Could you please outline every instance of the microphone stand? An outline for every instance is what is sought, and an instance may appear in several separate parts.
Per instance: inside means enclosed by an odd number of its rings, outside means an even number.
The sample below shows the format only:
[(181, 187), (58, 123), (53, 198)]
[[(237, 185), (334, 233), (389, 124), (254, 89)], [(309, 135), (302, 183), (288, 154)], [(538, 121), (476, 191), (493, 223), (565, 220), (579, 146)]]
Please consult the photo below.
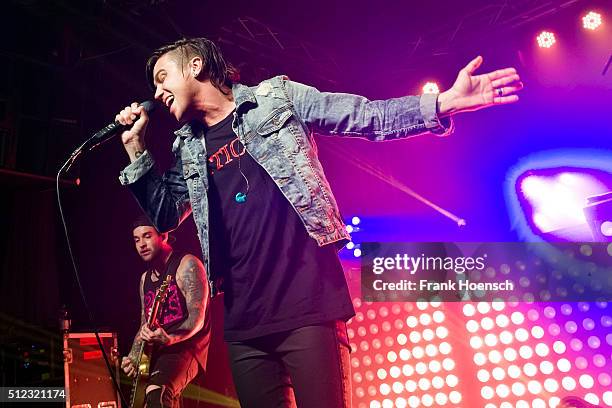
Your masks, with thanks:
[(90, 151), (111, 139), (115, 135), (111, 134), (104, 138), (99, 138), (106, 127), (92, 136), (75, 149), (63, 165), (59, 168), (56, 178), (56, 191), (59, 210), (69, 254), (72, 264), (73, 273), (92, 327), (100, 350), (104, 359), (107, 368), (112, 379), (113, 385), (118, 395), (123, 406), (129, 406), (122, 392), (115, 372), (112, 367), (111, 362), (105, 350), (99, 335), (99, 330), (95, 322), (87, 301), (81, 282), (69, 237), (69, 235), (61, 202), (60, 191), (60, 177), (62, 173), (68, 172), (78, 157), (80, 157), (85, 151)]
[(76, 160), (80, 155), (86, 151), (90, 151), (96, 148), (102, 144), (112, 139), (115, 135), (111, 133), (105, 136), (107, 137), (102, 137), (107, 130), (111, 125), (110, 125), (97, 132), (85, 141), (78, 147), (74, 150), (67, 160), (63, 165), (58, 172), (58, 177), (63, 172), (68, 172)]

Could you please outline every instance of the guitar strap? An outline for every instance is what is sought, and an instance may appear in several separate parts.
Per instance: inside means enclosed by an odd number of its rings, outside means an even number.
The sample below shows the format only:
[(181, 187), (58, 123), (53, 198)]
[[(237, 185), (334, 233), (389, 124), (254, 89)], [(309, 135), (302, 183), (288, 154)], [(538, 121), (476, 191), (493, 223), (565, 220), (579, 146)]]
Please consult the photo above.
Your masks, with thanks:
[[(160, 283), (156, 286), (158, 287), (163, 282), (168, 274), (176, 272), (185, 253), (180, 253), (173, 251), (167, 263), (163, 274), (160, 274), (158, 281), (156, 281)], [(151, 280), (153, 269), (149, 269), (148, 274), (147, 280)]]
[(177, 270), (184, 255), (184, 253), (180, 253), (176, 252), (173, 251), (168, 262), (167, 262), (165, 270), (163, 276), (160, 277), (160, 281), (163, 282), (168, 274), (171, 273), (175, 273)]

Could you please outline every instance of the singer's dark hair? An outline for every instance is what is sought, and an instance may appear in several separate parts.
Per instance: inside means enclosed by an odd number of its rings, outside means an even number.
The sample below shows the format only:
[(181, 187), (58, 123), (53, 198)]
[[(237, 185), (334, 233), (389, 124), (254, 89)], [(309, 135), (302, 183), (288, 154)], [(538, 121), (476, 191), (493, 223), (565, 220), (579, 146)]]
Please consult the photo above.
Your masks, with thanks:
[(211, 41), (205, 38), (201, 37), (199, 38), (184, 38), (169, 44), (160, 47), (153, 51), (146, 64), (146, 76), (148, 85), (154, 90), (155, 89), (154, 82), (153, 70), (156, 63), (160, 57), (168, 53), (173, 53), (181, 59), (176, 61), (184, 68), (188, 61), (194, 57), (200, 57), (203, 62), (203, 69), (199, 76), (204, 75), (215, 87), (225, 94), (224, 86), (231, 88), (232, 84), (239, 80), (239, 75), (238, 70), (229, 63), (225, 61), (218, 47)]

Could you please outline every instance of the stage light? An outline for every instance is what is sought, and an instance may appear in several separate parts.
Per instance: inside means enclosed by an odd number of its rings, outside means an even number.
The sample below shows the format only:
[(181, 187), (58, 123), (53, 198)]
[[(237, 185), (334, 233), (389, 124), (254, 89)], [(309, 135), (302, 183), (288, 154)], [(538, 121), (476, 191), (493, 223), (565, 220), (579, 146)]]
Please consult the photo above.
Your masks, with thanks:
[(539, 47), (542, 48), (549, 48), (553, 46), (556, 42), (556, 39), (554, 33), (547, 31), (542, 31), (537, 37), (537, 42)]
[(523, 323), (524, 321), (524, 316), (521, 312), (517, 311), (516, 311), (511, 314), (511, 320), (515, 325), (519, 325)]
[(591, 393), (587, 393), (584, 398), (588, 403), (595, 404), (599, 404), (599, 399), (596, 394)]
[(466, 329), (471, 333), (475, 333), (477, 330), (478, 332), (479, 327), (478, 323), (474, 320), (468, 320), (470, 321), (466, 322)]
[(437, 404), (441, 406), (446, 404), (448, 402), (448, 398), (446, 394), (442, 393), (437, 393), (435, 397), (435, 400)]
[(503, 384), (499, 384), (496, 388), (496, 393), (498, 397), (502, 398), (506, 398), (508, 397), (510, 393), (510, 389), (507, 385)]
[(526, 390), (526, 386), (521, 382), (516, 382), (511, 385), (512, 392), (513, 394), (519, 397), (523, 396), (525, 394)]
[(557, 361), (557, 367), (560, 372), (569, 372), (571, 368), (571, 365), (569, 361), (566, 358), (562, 358)]
[(422, 391), (426, 391), (429, 389), (431, 384), (427, 378), (420, 378), (418, 381), (418, 386)]
[(507, 330), (503, 330), (499, 335), (500, 342), (505, 345), (508, 345), (512, 343), (514, 339), (514, 338), (513, 334), (509, 331)]
[(554, 370), (554, 368), (553, 364), (549, 361), (548, 361), (545, 360), (540, 363), (540, 370), (543, 374), (547, 375), (551, 374)]
[(534, 338), (539, 339), (543, 337), (544, 335), (544, 331), (542, 327), (538, 326), (533, 326), (531, 330), (531, 333)]
[(417, 387), (417, 385), (416, 381), (412, 380), (408, 380), (405, 384), (405, 387), (408, 392), (412, 392), (416, 391)]
[(501, 353), (497, 350), (493, 350), (488, 353), (488, 355), (489, 361), (494, 364), (498, 364), (501, 362), (502, 358), (502, 357)]
[(447, 371), (452, 371), (455, 367), (455, 362), (453, 359), (449, 358), (445, 358), (442, 362), (442, 367)]
[(452, 349), (451, 345), (447, 342), (441, 342), (439, 346), (440, 353), (444, 355), (449, 355), (452, 350)]
[(587, 374), (584, 374), (579, 377), (579, 382), (582, 387), (586, 389), (589, 389), (593, 387), (594, 383), (593, 377)]
[[(593, 235), (600, 240), (605, 240), (599, 231), (602, 223), (607, 220), (605, 216), (594, 217), (593, 215), (603, 213), (608, 198), (612, 198), (612, 193), (608, 196), (603, 192), (609, 189), (592, 174), (585, 172), (549, 169), (547, 170), (531, 171), (519, 181), (520, 190), (519, 199), (526, 201), (531, 209), (530, 217), (535, 228), (544, 233), (552, 233), (575, 241), (585, 240), (585, 232), (590, 235), (584, 226), (593, 230)], [(588, 247), (582, 247), (581, 253), (588, 251), (593, 249)]]
[(353, 251), (354, 258), (355, 257), (361, 257), (362, 253), (361, 249), (359, 248), (355, 248)]
[(542, 343), (538, 343), (535, 348), (535, 351), (538, 356), (542, 357), (546, 357), (549, 353), (549, 348), (546, 344)]
[(485, 337), (484, 341), (485, 343), (488, 347), (493, 347), (497, 344), (498, 340), (496, 335), (492, 333), (488, 333)]
[(437, 360), (432, 360), (431, 362), (430, 360), (428, 367), (430, 372), (431, 371), (433, 373), (437, 373), (441, 371), (442, 367), (441, 363)]
[(491, 308), (489, 303), (485, 302), (479, 302), (477, 305), (477, 309), (481, 314), (485, 314), (489, 312)]
[(401, 374), (401, 370), (400, 368), (396, 366), (392, 366), (389, 371), (389, 375), (393, 378), (397, 379)]
[(479, 352), (474, 355), (474, 363), (479, 366), (482, 366), (487, 363), (485, 362), (487, 361), (486, 357), (483, 353)]
[(481, 320), (481, 327), (485, 330), (491, 330), (494, 326), (494, 322), (490, 317), (486, 317)]
[(519, 378), (521, 376), (521, 372), (520, 368), (516, 365), (513, 364), (513, 365), (508, 366), (507, 370), (508, 374), (509, 377), (515, 379)]
[(528, 340), (529, 335), (526, 329), (521, 327), (515, 331), (515, 338), (520, 342), (524, 342)]
[(418, 319), (414, 316), (408, 316), (410, 317), (406, 318), (406, 323), (409, 328), (415, 328), (418, 324)]
[(517, 358), (517, 353), (515, 349), (511, 348), (506, 348), (503, 354), (506, 361), (512, 362), (516, 360)]
[(472, 304), (468, 303), (463, 306), (463, 311), (464, 315), (469, 317), (474, 316), (475, 312), (475, 308)]
[(533, 355), (533, 349), (530, 347), (526, 345), (524, 345), (519, 348), (519, 353), (518, 353), (521, 357), (522, 358), (526, 360), (531, 358)]
[(459, 382), (458, 377), (452, 374), (446, 376), (446, 383), (449, 387), (453, 388), (457, 386)]
[(503, 328), (507, 327), (509, 324), (509, 320), (507, 316), (503, 314), (501, 314), (497, 316), (495, 320), (498, 327)]
[(494, 379), (498, 381), (502, 381), (505, 378), (506, 374), (503, 368), (499, 367), (495, 367), (492, 371), (492, 373), (491, 373)]
[(462, 396), (460, 392), (456, 391), (451, 391), (449, 395), (450, 402), (457, 404), (462, 400)]
[[(516, 403), (516, 408), (530, 408), (530, 407), (529, 403), (523, 400), (518, 400)], [(556, 407), (552, 405), (551, 405), (551, 407)]]
[(567, 391), (571, 391), (575, 389), (576, 387), (576, 381), (571, 377), (567, 376), (562, 378), (562, 385), (565, 390)]
[(351, 223), (356, 226), (357, 225), (361, 222), (360, 218), (356, 216), (354, 216), (353, 218), (352, 216)]
[(436, 94), (440, 93), (440, 90), (438, 85), (434, 82), (426, 82), (422, 88), (423, 94)]
[[(405, 364), (402, 368), (402, 373), (405, 377), (409, 377), (413, 375), (415, 370), (413, 366), (409, 364)], [(405, 386), (408, 387), (408, 385)]]
[(601, 14), (597, 13), (593, 11), (591, 11), (582, 17), (583, 27), (586, 29), (590, 30), (594, 30), (601, 26), (602, 22), (602, 19)]
[(532, 363), (526, 363), (523, 367), (523, 371), (527, 377), (534, 377), (537, 373), (538, 371), (536, 366)]
[(419, 320), (422, 326), (423, 325), (429, 325), (432, 321), (431, 315), (427, 314), (429, 313), (424, 313), (419, 316)]
[(483, 341), (481, 337), (477, 336), (473, 336), (470, 340), (470, 346), (474, 349), (480, 349), (483, 345)]
[(443, 339), (447, 337), (448, 335), (448, 330), (447, 328), (443, 326), (439, 326), (438, 328), (437, 326), (435, 333), (438, 338)]
[(481, 388), (481, 395), (484, 399), (489, 400), (493, 398), (495, 394), (495, 393), (492, 387), (488, 386), (486, 386)]

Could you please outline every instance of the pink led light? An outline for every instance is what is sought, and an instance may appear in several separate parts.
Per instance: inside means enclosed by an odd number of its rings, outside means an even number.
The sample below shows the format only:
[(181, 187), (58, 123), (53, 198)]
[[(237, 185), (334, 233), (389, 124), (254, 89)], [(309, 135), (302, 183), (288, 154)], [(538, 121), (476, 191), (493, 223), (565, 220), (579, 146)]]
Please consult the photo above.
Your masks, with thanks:
[(536, 37), (538, 45), (541, 48), (549, 48), (553, 46), (556, 42), (555, 36), (553, 32), (543, 31)]
[(602, 15), (593, 11), (591, 11), (582, 17), (583, 27), (584, 28), (590, 30), (594, 30), (601, 26), (602, 24)]
[(423, 85), (422, 89), (422, 93), (425, 94), (435, 94), (440, 93), (440, 90), (438, 85), (434, 82), (427, 82)]

